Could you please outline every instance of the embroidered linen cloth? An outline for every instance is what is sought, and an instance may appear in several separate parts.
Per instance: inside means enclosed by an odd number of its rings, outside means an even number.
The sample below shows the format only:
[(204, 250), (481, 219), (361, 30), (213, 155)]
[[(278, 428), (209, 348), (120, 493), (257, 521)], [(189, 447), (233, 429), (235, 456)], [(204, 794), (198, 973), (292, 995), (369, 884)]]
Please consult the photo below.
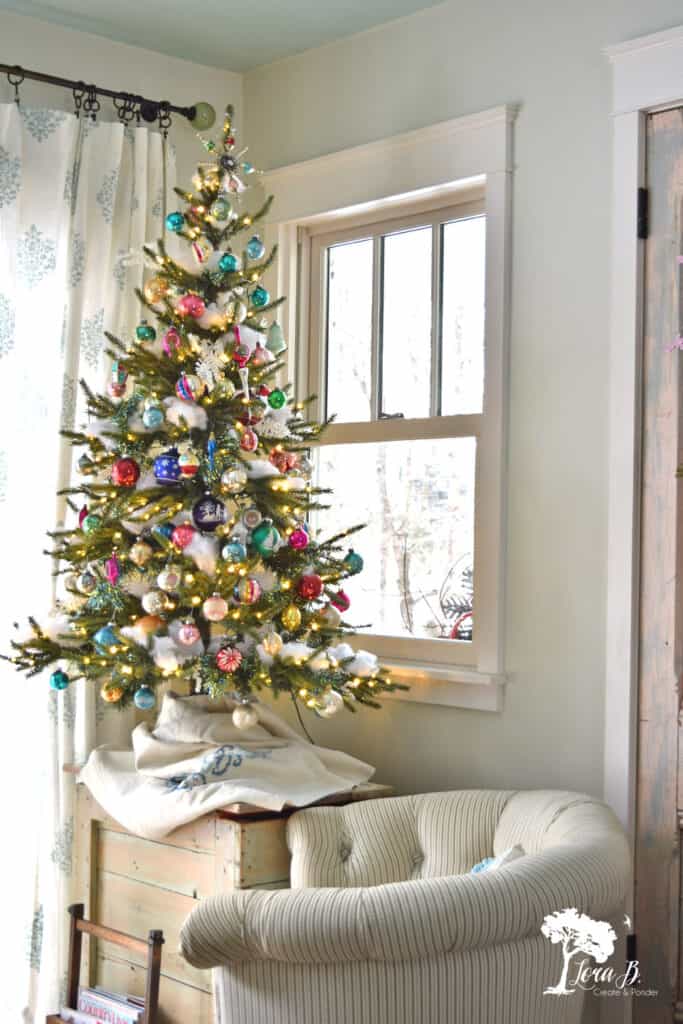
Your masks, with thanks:
[(374, 774), (374, 768), (342, 752), (313, 745), (301, 739), (279, 716), (261, 704), (254, 705), (259, 717), (258, 725), (246, 730), (237, 729), (232, 722), (233, 701), (226, 697), (216, 700), (204, 696), (180, 697), (171, 693), (164, 696), (157, 723), (152, 730), (146, 723), (139, 724), (132, 733), (133, 750), (115, 750), (105, 746), (94, 749), (79, 776), (101, 806), (127, 830), (150, 839), (161, 839), (176, 828), (229, 803), (242, 801), (270, 810), (280, 810), (286, 805), (301, 807), (364, 782)]

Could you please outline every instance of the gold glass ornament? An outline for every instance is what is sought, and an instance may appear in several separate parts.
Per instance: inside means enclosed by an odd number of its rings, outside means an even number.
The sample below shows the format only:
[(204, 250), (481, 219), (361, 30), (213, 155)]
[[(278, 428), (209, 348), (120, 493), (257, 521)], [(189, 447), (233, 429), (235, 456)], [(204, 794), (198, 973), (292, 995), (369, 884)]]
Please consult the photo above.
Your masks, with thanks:
[(295, 604), (290, 604), (285, 608), (281, 614), (281, 620), (284, 627), (289, 631), (295, 630), (300, 626), (302, 618), (300, 609)]
[(116, 686), (112, 686), (104, 685), (99, 693), (104, 701), (112, 703), (120, 701), (123, 696), (124, 691), (123, 688)]
[(143, 293), (147, 301), (153, 304), (160, 302), (168, 293), (169, 289), (169, 284), (165, 278), (158, 276), (154, 276), (144, 283)]
[(280, 652), (283, 646), (283, 641), (281, 636), (274, 631), (267, 634), (262, 641), (262, 646), (265, 653), (273, 657), (277, 656)]
[(153, 550), (150, 545), (143, 541), (139, 540), (134, 543), (130, 549), (128, 555), (129, 559), (138, 567), (143, 567), (153, 555)]

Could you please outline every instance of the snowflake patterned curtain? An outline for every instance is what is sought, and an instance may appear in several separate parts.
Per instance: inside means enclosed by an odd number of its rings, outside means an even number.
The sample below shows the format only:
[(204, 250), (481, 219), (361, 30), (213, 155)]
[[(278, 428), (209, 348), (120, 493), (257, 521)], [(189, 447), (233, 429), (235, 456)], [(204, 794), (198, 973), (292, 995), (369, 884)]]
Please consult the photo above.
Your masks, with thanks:
[[(140, 313), (132, 288), (142, 283), (141, 245), (161, 235), (164, 210), (175, 179), (172, 153), (158, 133), (113, 123), (94, 123), (60, 111), (29, 109), (0, 104), (0, 373), (0, 536), (4, 544), (4, 576), (0, 590), (0, 651), (7, 651), (15, 622), (22, 631), (29, 612), (43, 620), (54, 599), (46, 533), (71, 514), (54, 493), (70, 482), (73, 454), (57, 432), (85, 420), (78, 378), (101, 391), (107, 374), (105, 329), (122, 338), (130, 337)], [(10, 932), (17, 938), (4, 949), (0, 1008), (4, 1021), (39, 1021), (61, 1006), (66, 966), (67, 904), (86, 895), (76, 892), (72, 869), (74, 834), (74, 779), (62, 772), (62, 764), (84, 757), (94, 735), (96, 710), (93, 694), (82, 685), (57, 693), (49, 690), (46, 678), (26, 679), (1, 662), (5, 732), (0, 759), (5, 792), (2, 864), (9, 904)]]

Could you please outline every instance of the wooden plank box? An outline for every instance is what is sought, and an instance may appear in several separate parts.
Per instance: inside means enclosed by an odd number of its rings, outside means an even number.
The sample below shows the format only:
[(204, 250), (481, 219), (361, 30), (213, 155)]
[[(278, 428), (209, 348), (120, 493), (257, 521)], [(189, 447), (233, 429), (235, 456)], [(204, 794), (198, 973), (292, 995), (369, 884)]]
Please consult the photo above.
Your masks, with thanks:
[[(180, 929), (198, 899), (239, 889), (289, 887), (289, 855), (285, 836), (286, 822), (291, 810), (281, 813), (267, 812), (247, 804), (234, 804), (181, 827), (159, 842), (134, 836), (105, 813), (82, 784), (77, 786), (76, 861), (78, 899), (86, 904), (86, 917), (125, 932), (144, 937), (151, 929), (162, 929), (165, 939), (160, 980), (160, 1018), (163, 1024), (213, 1024), (211, 973), (190, 967), (178, 952)], [(144, 994), (145, 959), (91, 937), (83, 945), (83, 983), (138, 995)], [(322, 803), (344, 803), (392, 795), (391, 787), (369, 783)]]

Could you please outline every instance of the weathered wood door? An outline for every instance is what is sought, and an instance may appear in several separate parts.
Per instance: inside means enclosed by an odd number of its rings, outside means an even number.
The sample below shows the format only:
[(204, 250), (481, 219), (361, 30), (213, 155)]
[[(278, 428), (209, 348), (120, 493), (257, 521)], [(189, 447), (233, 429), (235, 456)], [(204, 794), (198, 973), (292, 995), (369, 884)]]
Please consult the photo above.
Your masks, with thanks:
[(633, 1020), (639, 1024), (668, 1024), (683, 1020), (683, 947), (681, 903), (681, 827), (683, 823), (683, 769), (681, 761), (680, 724), (683, 671), (683, 482), (676, 474), (683, 461), (683, 352), (669, 350), (672, 343), (683, 331), (680, 256), (683, 252), (683, 109), (671, 109), (647, 117), (648, 236), (645, 243), (644, 290), (643, 398), (639, 671), (637, 798), (635, 861), (635, 925), (643, 988), (657, 990), (657, 997), (633, 999)]

